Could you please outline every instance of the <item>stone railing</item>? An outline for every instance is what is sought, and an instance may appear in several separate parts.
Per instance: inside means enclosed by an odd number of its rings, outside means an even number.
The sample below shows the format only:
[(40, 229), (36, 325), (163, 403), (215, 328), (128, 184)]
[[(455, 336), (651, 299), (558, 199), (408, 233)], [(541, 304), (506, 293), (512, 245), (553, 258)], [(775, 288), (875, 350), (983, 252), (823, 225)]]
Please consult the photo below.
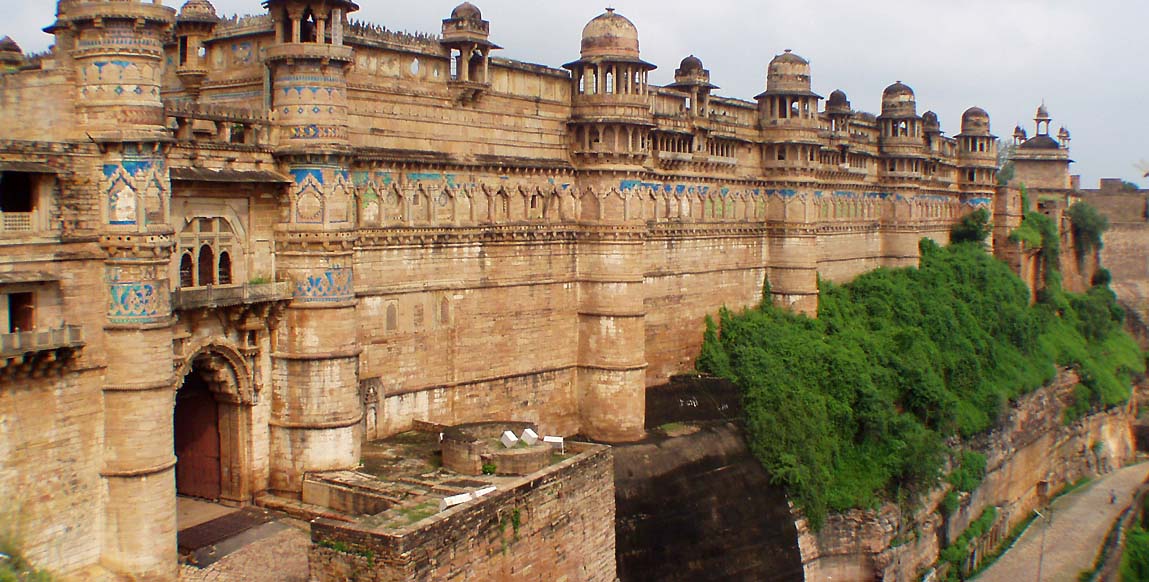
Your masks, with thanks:
[(77, 326), (66, 325), (55, 329), (26, 331), (4, 334), (0, 334), (0, 357), (14, 357), (29, 353), (42, 352), (66, 348), (77, 348), (83, 345), (83, 336), (82, 329)]
[(184, 310), (200, 308), (222, 307), (279, 301), (291, 299), (291, 290), (288, 282), (275, 282), (262, 284), (249, 284), (176, 289), (172, 293), (172, 305), (175, 310)]
[(25, 233), (34, 231), (34, 222), (32, 213), (6, 213), (0, 212), (0, 233)]

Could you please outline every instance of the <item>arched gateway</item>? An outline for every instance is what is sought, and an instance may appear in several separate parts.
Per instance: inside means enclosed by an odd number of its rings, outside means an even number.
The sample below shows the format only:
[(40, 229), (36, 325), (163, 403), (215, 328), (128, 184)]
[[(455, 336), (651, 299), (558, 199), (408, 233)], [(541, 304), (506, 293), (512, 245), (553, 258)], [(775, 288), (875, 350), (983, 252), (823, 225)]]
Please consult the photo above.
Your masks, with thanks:
[(173, 414), (173, 439), (176, 459), (176, 491), (178, 495), (241, 504), (249, 502), (252, 494), (251, 432), (254, 395), (251, 370), (244, 358), (229, 346), (210, 345), (195, 353), (179, 371), (183, 378), (176, 392)]

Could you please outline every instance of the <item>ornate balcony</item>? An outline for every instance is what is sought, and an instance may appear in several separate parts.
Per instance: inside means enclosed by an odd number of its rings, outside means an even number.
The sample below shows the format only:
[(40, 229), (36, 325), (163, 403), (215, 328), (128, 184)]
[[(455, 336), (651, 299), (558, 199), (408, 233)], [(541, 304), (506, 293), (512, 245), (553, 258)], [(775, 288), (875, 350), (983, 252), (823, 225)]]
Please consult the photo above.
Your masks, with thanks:
[(250, 284), (176, 289), (172, 294), (172, 304), (175, 311), (184, 310), (225, 307), (291, 300), (292, 296), (289, 282), (275, 282), (262, 284)]
[(39, 378), (61, 370), (78, 350), (84, 346), (82, 329), (77, 326), (65, 325), (59, 328), (0, 334), (0, 381), (24, 378)]

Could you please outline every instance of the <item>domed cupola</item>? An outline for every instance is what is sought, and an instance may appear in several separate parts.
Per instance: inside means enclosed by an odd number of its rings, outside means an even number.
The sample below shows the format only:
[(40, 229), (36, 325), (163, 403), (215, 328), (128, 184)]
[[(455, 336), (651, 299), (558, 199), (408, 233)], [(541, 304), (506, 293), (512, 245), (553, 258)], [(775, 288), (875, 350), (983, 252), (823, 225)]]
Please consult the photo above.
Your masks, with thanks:
[[(649, 154), (650, 129), (654, 126), (652, 114), (652, 98), (647, 75), (657, 67), (640, 59), (638, 29), (630, 20), (608, 8), (606, 12), (592, 19), (584, 28), (581, 41), (581, 59), (562, 66), (571, 71), (574, 110), (572, 116), (573, 147), (575, 158), (583, 163), (642, 163)], [(706, 74), (699, 61), (696, 68), (692, 62), (684, 73), (686, 77), (698, 79)]]
[(811, 91), (811, 70), (809, 61), (787, 49), (782, 54), (776, 55), (768, 65), (766, 91), (757, 95), (759, 123), (766, 141), (763, 159), (768, 168), (800, 168), (809, 170), (821, 164), (821, 145), (818, 134), (821, 124), (819, 109), (820, 96)]
[(479, 8), (469, 2), (464, 2), (453, 10), (450, 18), (442, 20), (442, 44), (451, 53), (451, 70), (448, 83), (459, 92), (457, 96), (461, 102), (472, 101), (480, 96), (490, 84), (490, 52), (502, 48), (489, 41), (490, 23), (482, 18), (482, 14)]
[(827, 102), (826, 112), (837, 114), (844, 113), (849, 113), (852, 109), (851, 104), (846, 93), (839, 89), (831, 93)]
[(215, 8), (209, 0), (188, 0), (180, 10), (177, 19), (177, 23), (201, 22), (210, 23), (217, 23), (219, 18)]
[(922, 115), (924, 131), (928, 134), (940, 134), (941, 132), (940, 121), (938, 115), (933, 111), (928, 111)]
[(972, 107), (963, 114), (961, 130), (962, 134), (971, 135), (989, 135), (990, 131), (990, 118), (987, 112), (983, 109), (979, 107)]
[(23, 51), (15, 41), (9, 37), (5, 36), (0, 41), (0, 72), (17, 69), (23, 64), (24, 60)]
[(882, 106), (882, 116), (893, 117), (912, 117), (916, 116), (916, 97), (912, 88), (904, 84), (899, 80), (885, 89), (883, 93)]
[[(933, 141), (925, 126), (925, 120), (916, 113), (916, 97), (912, 88), (898, 80), (883, 91), (881, 115), (877, 118), (880, 132), (879, 144), (881, 155), (883, 159), (881, 169), (888, 176), (904, 179), (919, 177), (928, 170), (927, 150), (932, 146)], [(940, 122), (937, 128), (940, 135)]]
[(581, 44), (581, 55), (583, 59), (587, 59), (599, 57), (617, 57), (638, 59), (640, 55), (638, 32), (637, 27), (628, 19), (616, 13), (613, 8), (607, 8), (605, 13), (593, 19), (583, 28)]
[(989, 113), (979, 107), (972, 107), (965, 111), (962, 117), (961, 133), (957, 136), (958, 142), (959, 170), (959, 183), (964, 189), (976, 188), (988, 190), (996, 186), (997, 176), (997, 137), (991, 134)]
[(788, 49), (773, 58), (768, 67), (766, 91), (755, 98), (759, 103), (760, 117), (764, 126), (788, 126), (792, 127), (807, 126), (813, 127), (817, 125), (819, 96), (811, 91), (811, 71), (810, 62)]
[(701, 60), (693, 54), (682, 60), (680, 66), (675, 72), (675, 82), (668, 87), (690, 94), (690, 99), (687, 108), (693, 116), (707, 116), (711, 91), (719, 87), (710, 83), (710, 71), (706, 70)]
[(175, 29), (175, 35), (178, 46), (178, 60), (177, 73), (189, 97), (196, 99), (203, 80), (207, 74), (206, 43), (215, 27), (220, 20), (214, 7), (209, 0), (188, 0), (179, 11)]

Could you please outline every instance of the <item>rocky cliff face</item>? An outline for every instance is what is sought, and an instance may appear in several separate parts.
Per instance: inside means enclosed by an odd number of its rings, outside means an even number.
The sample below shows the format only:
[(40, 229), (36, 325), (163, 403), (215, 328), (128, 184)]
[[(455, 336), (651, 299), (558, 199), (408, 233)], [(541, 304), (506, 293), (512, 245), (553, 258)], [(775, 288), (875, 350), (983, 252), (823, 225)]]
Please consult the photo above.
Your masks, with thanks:
[(987, 508), (997, 507), (999, 519), (995, 532), (1008, 531), (1069, 484), (1083, 478), (1109, 472), (1131, 460), (1135, 451), (1131, 427), (1135, 413), (1131, 407), (1093, 415), (1067, 426), (1062, 420), (1063, 411), (1079, 378), (1067, 370), (1052, 385), (1019, 399), (1000, 428), (977, 439), (972, 445), (987, 456), (987, 475), (979, 489), (963, 497), (960, 508), (948, 518), (941, 517), (938, 507), (947, 489), (940, 488), (929, 495), (922, 505), (909, 515), (892, 504), (875, 511), (855, 511), (830, 517), (821, 532), (814, 532), (800, 515), (796, 521), (806, 581), (822, 580), (889, 581), (912, 579), (935, 563), (944, 544), (958, 535)]

